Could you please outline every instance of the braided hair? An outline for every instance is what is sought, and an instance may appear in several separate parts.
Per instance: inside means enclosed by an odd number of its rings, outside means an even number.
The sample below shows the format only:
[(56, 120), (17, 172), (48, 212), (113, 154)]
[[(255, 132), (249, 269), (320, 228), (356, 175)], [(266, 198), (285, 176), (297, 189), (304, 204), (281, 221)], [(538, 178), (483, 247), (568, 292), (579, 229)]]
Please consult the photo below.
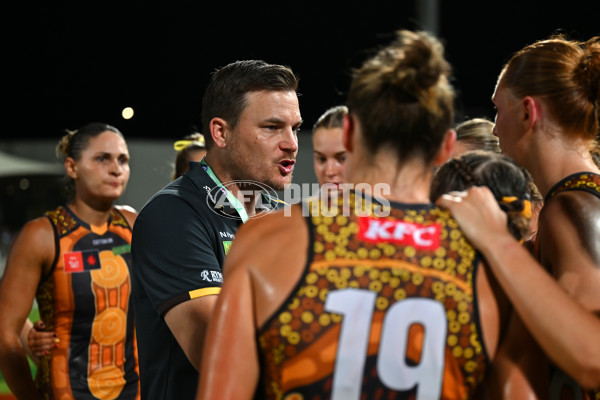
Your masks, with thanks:
[(473, 186), (485, 186), (489, 188), (503, 210), (507, 213), (509, 230), (513, 236), (519, 240), (523, 239), (528, 232), (530, 215), (531, 199), (535, 186), (528, 171), (518, 165), (509, 157), (504, 154), (481, 150), (474, 150), (452, 159), (442, 165), (436, 173), (432, 181), (430, 198), (433, 202), (442, 195), (451, 191), (463, 191)]

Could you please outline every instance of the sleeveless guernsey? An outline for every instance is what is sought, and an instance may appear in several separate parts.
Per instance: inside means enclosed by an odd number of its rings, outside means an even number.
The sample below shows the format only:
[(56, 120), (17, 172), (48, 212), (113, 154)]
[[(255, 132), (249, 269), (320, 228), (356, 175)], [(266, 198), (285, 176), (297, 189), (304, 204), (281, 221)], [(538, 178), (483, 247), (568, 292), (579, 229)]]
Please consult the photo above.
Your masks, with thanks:
[[(565, 400), (569, 399), (580, 400), (600, 400), (600, 388), (596, 391), (585, 392), (575, 381), (556, 366), (551, 365), (550, 378), (550, 400)], [(580, 173), (569, 176), (557, 183), (550, 191), (546, 198), (546, 201), (560, 193), (567, 191), (584, 191), (600, 198), (600, 174), (587, 173)]]
[(139, 399), (139, 377), (133, 321), (133, 311), (130, 300), (131, 287), (129, 273), (131, 262), (130, 246), (132, 233), (130, 227), (121, 213), (114, 208), (107, 223), (102, 227), (91, 226), (77, 218), (66, 205), (45, 213), (54, 228), (56, 248), (54, 263), (49, 275), (43, 278), (36, 295), (41, 317), (48, 329), (54, 330), (60, 341), (50, 356), (42, 357), (36, 377), (36, 384), (46, 399)]
[[(431, 205), (413, 205), (393, 203), (387, 208), (371, 199), (351, 192), (348, 200), (337, 199), (338, 211), (345, 207), (347, 213), (338, 212), (328, 213), (322, 199), (304, 207), (311, 211), (307, 219), (310, 237), (308, 263), (297, 286), (277, 311), (258, 332), (258, 345), (262, 372), (260, 390), (269, 399), (375, 399), (467, 399), (473, 394), (488, 368), (488, 359), (482, 340), (474, 283), (479, 257), (449, 213)], [(382, 211), (389, 216), (378, 217), (374, 211)]]

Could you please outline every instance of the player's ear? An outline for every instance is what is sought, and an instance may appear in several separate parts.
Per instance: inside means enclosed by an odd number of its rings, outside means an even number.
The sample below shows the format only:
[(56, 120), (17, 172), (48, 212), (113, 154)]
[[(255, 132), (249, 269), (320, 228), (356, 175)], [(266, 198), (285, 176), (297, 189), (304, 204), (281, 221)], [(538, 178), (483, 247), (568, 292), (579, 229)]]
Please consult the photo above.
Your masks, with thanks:
[(456, 142), (456, 131), (453, 129), (449, 129), (445, 134), (441, 145), (435, 160), (435, 166), (441, 165), (449, 159)]
[(354, 148), (353, 146), (355, 123), (351, 116), (347, 113), (343, 118), (342, 124), (343, 134), (343, 144), (346, 150), (350, 153), (352, 152)]
[(542, 111), (540, 104), (535, 97), (527, 96), (521, 102), (522, 107), (521, 118), (525, 131), (528, 131), (532, 129), (536, 122), (540, 119)]
[(67, 157), (64, 162), (64, 163), (66, 174), (69, 178), (73, 179), (77, 179), (77, 164), (75, 160), (71, 157)]

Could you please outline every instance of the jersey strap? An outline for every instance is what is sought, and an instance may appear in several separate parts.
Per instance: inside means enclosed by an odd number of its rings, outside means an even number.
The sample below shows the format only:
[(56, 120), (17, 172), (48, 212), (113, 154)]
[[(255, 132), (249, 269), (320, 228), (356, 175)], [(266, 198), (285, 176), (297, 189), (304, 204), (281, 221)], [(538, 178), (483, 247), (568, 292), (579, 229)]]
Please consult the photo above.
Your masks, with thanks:
[(549, 192), (546, 198), (546, 200), (553, 197), (562, 192), (567, 191), (579, 190), (588, 192), (600, 198), (600, 175), (589, 172), (583, 172), (568, 176), (556, 184)]

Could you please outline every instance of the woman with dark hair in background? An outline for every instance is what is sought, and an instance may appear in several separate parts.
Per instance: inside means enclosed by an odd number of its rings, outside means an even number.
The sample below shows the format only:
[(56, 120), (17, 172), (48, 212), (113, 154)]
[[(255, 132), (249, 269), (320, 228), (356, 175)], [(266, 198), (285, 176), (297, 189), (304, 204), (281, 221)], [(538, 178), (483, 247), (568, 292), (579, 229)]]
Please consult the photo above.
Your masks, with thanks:
[[(112, 126), (100, 123), (92, 123), (68, 133), (59, 142), (56, 153), (64, 160), (69, 198), (67, 203), (26, 224), (12, 245), (0, 289), (0, 369), (12, 392), (20, 399), (139, 399), (139, 378), (132, 308), (130, 299), (131, 285), (129, 276), (131, 232), (137, 213), (129, 207), (113, 205), (125, 190), (130, 175), (128, 147), (120, 131)], [(34, 385), (19, 335), (30, 310), (35, 295), (41, 318), (48, 330), (55, 332), (59, 341), (50, 354), (41, 357)]]
[(462, 191), (474, 186), (486, 186), (491, 190), (496, 200), (509, 217), (508, 225), (510, 233), (518, 240), (523, 240), (529, 232), (529, 223), (532, 215), (531, 192), (532, 179), (529, 173), (507, 156), (493, 151), (473, 150), (466, 153), (443, 164), (436, 173), (433, 179), (430, 197), (433, 203), (444, 194), (454, 191)]

